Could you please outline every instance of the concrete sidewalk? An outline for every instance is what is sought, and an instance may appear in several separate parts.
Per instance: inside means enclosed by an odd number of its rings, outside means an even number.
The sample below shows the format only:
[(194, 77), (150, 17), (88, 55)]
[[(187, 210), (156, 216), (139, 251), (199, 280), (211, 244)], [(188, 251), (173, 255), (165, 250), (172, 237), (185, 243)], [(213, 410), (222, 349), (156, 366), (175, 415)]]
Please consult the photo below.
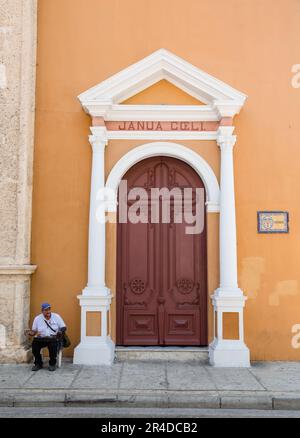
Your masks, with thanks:
[(74, 407), (97, 406), (109, 408), (125, 408), (129, 407), (140, 408), (231, 409), (286, 410), (300, 410), (300, 363), (254, 363), (251, 369), (216, 369), (199, 362), (134, 362), (116, 363), (111, 367), (92, 367), (76, 366), (67, 361), (56, 373), (50, 373), (45, 369), (33, 374), (29, 365), (0, 365), (0, 407), (53, 407), (57, 406)]

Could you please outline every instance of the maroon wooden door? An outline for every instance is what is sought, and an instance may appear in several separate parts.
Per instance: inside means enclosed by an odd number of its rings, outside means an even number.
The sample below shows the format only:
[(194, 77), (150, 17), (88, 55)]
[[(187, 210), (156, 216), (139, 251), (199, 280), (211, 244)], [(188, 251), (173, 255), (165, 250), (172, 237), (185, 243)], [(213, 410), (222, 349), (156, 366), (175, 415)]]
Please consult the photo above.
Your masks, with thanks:
[[(172, 214), (170, 223), (135, 223), (118, 223), (117, 270), (117, 344), (125, 346), (169, 346), (173, 345), (184, 346), (204, 346), (208, 344), (207, 333), (207, 266), (206, 243), (206, 225), (203, 233), (194, 235), (186, 234), (186, 223), (176, 224)], [(182, 161), (167, 157), (155, 157), (141, 162), (129, 170), (123, 179), (128, 181), (128, 191), (134, 188), (144, 188), (150, 193), (151, 188), (204, 188), (203, 182), (192, 168)], [(174, 211), (174, 204), (171, 197), (171, 210)], [(150, 201), (147, 208), (151, 211)]]

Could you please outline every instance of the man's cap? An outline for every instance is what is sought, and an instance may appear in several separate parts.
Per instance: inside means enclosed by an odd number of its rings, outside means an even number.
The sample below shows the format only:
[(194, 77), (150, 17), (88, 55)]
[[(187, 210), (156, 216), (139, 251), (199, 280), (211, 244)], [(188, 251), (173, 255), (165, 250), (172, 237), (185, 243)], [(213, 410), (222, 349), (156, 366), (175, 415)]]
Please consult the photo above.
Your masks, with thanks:
[(52, 307), (51, 306), (49, 303), (43, 303), (41, 307), (43, 309), (41, 310), (46, 310)]

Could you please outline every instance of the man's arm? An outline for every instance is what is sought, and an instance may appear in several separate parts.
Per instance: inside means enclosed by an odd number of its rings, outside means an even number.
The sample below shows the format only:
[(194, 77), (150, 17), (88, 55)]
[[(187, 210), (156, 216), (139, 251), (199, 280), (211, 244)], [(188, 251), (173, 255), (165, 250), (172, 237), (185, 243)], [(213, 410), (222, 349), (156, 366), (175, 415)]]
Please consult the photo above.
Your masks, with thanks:
[(56, 315), (57, 317), (59, 327), (59, 331), (62, 333), (65, 333), (67, 330), (66, 324), (65, 323), (61, 317), (59, 316), (61, 315)]
[(28, 335), (32, 337), (36, 336), (38, 333), (38, 329), (37, 318), (37, 316), (34, 320), (32, 327), (32, 329), (25, 332), (27, 336)]

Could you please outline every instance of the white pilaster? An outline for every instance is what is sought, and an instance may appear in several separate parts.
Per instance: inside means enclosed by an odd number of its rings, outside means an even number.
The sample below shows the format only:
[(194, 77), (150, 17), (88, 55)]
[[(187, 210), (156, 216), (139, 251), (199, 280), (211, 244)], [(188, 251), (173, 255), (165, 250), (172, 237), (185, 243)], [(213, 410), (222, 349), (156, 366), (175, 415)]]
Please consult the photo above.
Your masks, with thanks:
[[(220, 288), (217, 290), (212, 298), (215, 312), (217, 313), (217, 329), (215, 335), (215, 339), (210, 346), (210, 361), (212, 365), (222, 367), (250, 367), (250, 355), (249, 350), (244, 342), (243, 311), (245, 304), (246, 298), (243, 293), (238, 287), (237, 274), (237, 250), (236, 227), (235, 195), (234, 182), (233, 148), (236, 142), (236, 136), (233, 135), (234, 127), (224, 127), (219, 127), (217, 138), (217, 142), (221, 150), (221, 188), (220, 211)], [(226, 313), (237, 313), (239, 318), (239, 340), (223, 340), (223, 315)]]
[[(80, 301), (81, 311), (81, 344), (75, 349), (74, 356), (74, 363), (88, 365), (109, 365), (113, 363), (115, 347), (108, 332), (108, 326), (107, 322), (112, 298), (110, 290), (106, 287), (105, 280), (106, 246), (106, 223), (105, 218), (106, 206), (106, 202), (104, 194), (105, 180), (105, 150), (107, 143), (107, 132), (105, 127), (99, 127), (95, 128), (91, 128), (92, 134), (89, 139), (92, 146), (93, 152), (90, 205), (89, 240), (88, 271), (88, 283), (81, 296), (78, 297)], [(86, 321), (88, 312), (97, 312), (101, 313), (101, 326), (100, 328), (101, 336), (96, 337), (88, 336), (86, 332)]]
[(105, 177), (105, 150), (107, 142), (106, 128), (92, 128), (93, 135), (89, 137), (93, 152), (91, 184), (90, 207), (89, 232), (89, 248), (88, 271), (88, 284), (83, 295), (109, 295), (110, 291), (105, 287), (105, 256), (106, 246), (105, 213), (105, 201), (104, 197)]

